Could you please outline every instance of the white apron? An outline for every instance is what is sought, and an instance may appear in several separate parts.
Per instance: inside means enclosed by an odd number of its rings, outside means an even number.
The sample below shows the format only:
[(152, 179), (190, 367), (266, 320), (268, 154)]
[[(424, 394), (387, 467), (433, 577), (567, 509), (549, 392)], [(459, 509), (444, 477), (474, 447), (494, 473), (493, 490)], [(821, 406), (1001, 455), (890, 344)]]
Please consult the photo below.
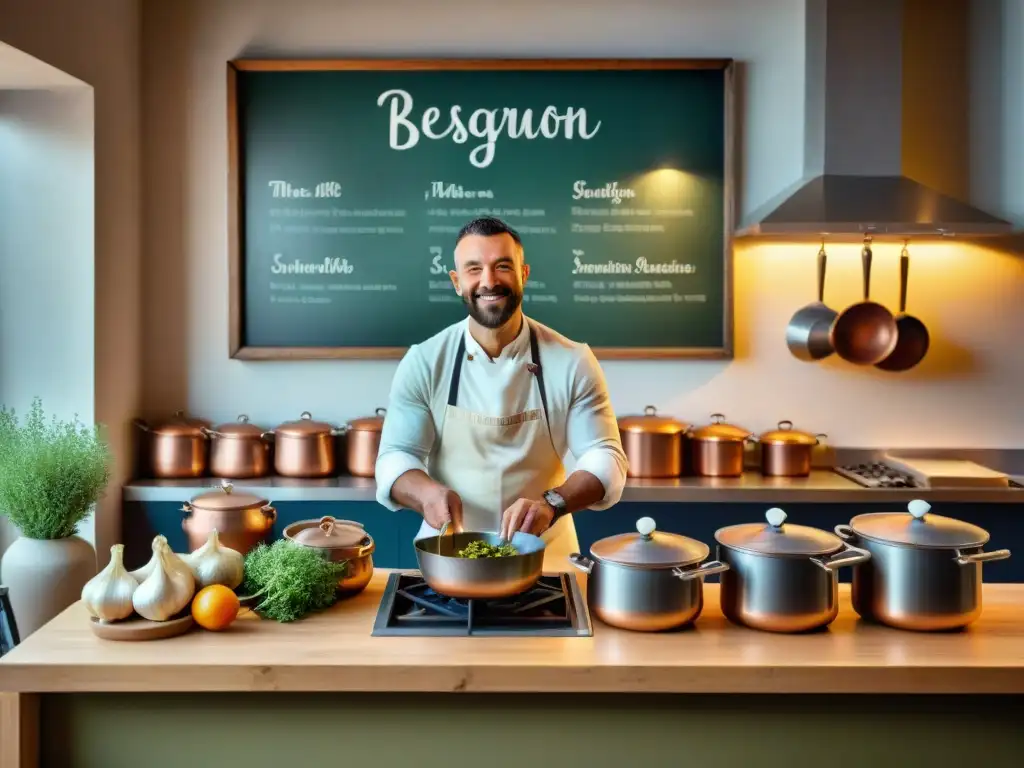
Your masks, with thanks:
[[(546, 397), (536, 335), (532, 326), (528, 326), (532, 365), (523, 364), (522, 375), (532, 377), (538, 386), (532, 387), (525, 412), (503, 417), (468, 411), (457, 406), (460, 376), (465, 352), (465, 337), (461, 336), (454, 365), (439, 447), (431, 463), (430, 473), (433, 478), (456, 492), (463, 501), (463, 528), (468, 531), (499, 532), (503, 511), (520, 498), (542, 500), (544, 491), (560, 486), (565, 480), (564, 464), (554, 447), (548, 426)], [(571, 515), (564, 515), (541, 535), (546, 544), (543, 568), (545, 572), (567, 571), (569, 554), (579, 551), (575, 527)], [(416, 539), (439, 535), (424, 519)]]

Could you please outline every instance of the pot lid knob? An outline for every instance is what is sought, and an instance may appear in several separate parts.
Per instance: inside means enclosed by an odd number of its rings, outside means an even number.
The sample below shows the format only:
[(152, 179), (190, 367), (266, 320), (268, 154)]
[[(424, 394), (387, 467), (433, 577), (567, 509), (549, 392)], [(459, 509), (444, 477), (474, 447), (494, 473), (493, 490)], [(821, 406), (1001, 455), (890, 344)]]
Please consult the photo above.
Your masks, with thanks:
[(786, 514), (781, 508), (775, 508), (767, 509), (766, 518), (769, 524), (774, 528), (780, 528), (788, 516)]
[(918, 520), (922, 520), (932, 507), (928, 502), (918, 499), (908, 502), (908, 511)]
[(656, 528), (656, 524), (652, 517), (644, 517), (637, 520), (636, 527), (638, 531), (644, 539), (650, 539)]
[(221, 480), (221, 488), (225, 493), (230, 494), (233, 489), (233, 485), (230, 481), (226, 480)]
[(332, 535), (335, 524), (335, 518), (329, 516), (325, 516), (321, 518), (319, 525), (320, 530), (323, 531), (324, 535), (328, 536)]

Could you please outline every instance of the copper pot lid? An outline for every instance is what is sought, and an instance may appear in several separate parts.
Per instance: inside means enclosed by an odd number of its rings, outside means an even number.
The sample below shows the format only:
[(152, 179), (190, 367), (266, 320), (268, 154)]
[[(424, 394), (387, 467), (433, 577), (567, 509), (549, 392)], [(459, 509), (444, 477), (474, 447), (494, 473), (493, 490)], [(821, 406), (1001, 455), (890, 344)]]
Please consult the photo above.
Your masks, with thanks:
[(142, 427), (157, 435), (172, 437), (204, 437), (204, 430), (210, 425), (204, 420), (185, 416), (185, 412), (180, 410), (175, 412), (173, 417), (152, 427), (144, 426)]
[(315, 436), (327, 434), (334, 434), (338, 431), (334, 426), (325, 422), (317, 421), (313, 420), (310, 412), (303, 412), (298, 420), (283, 423), (274, 430), (276, 434), (281, 435), (298, 437)]
[(350, 431), (362, 431), (381, 432), (382, 430), (386, 414), (386, 408), (379, 407), (375, 411), (376, 416), (370, 417), (358, 418), (348, 422), (347, 429)]
[(261, 439), (266, 431), (262, 428), (249, 422), (249, 418), (246, 414), (242, 414), (237, 417), (237, 422), (228, 422), (217, 426), (210, 431), (215, 437), (230, 438), (246, 438)]
[(619, 430), (627, 432), (654, 434), (676, 434), (684, 432), (689, 425), (670, 417), (656, 415), (656, 407), (648, 404), (645, 408), (643, 415), (635, 415), (622, 417), (618, 421)]
[(364, 546), (373, 540), (361, 524), (354, 521), (337, 519), (331, 516), (324, 516), (319, 521), (313, 520), (299, 521), (288, 528), (300, 528), (294, 533), (287, 533), (289, 538), (306, 546), (333, 550), (354, 548)]
[(711, 414), (711, 424), (698, 428), (691, 433), (691, 437), (696, 440), (709, 441), (742, 442), (749, 438), (752, 434), (749, 430), (724, 422), (725, 416), (719, 413)]
[(649, 517), (642, 517), (636, 523), (637, 532), (620, 534), (602, 539), (594, 543), (589, 551), (597, 560), (620, 565), (643, 568), (685, 566), (702, 561), (708, 556), (710, 549), (703, 543), (679, 534), (656, 531), (655, 521)]
[(220, 487), (194, 497), (189, 503), (191, 507), (214, 511), (239, 511), (253, 508), (262, 509), (269, 506), (269, 500), (251, 493), (234, 491), (233, 486), (230, 482), (223, 481)]
[(788, 556), (814, 556), (830, 554), (843, 548), (844, 544), (840, 538), (833, 533), (811, 527), (785, 523), (787, 516), (783, 510), (777, 507), (767, 510), (765, 517), (768, 523), (752, 523), (735, 525), (722, 528), (715, 532), (715, 538), (720, 544), (734, 549), (758, 554)]
[(878, 513), (867, 513), (855, 516), (849, 525), (857, 535), (880, 542), (924, 548), (935, 548), (954, 549), (983, 546), (990, 540), (990, 534), (978, 526), (951, 518), (930, 513), (931, 505), (924, 500), (913, 500), (908, 503), (908, 512)]
[(786, 444), (816, 446), (823, 439), (827, 437), (825, 433), (813, 434), (793, 429), (793, 423), (788, 420), (779, 421), (776, 430), (766, 431), (757, 438), (763, 444), (786, 445)]

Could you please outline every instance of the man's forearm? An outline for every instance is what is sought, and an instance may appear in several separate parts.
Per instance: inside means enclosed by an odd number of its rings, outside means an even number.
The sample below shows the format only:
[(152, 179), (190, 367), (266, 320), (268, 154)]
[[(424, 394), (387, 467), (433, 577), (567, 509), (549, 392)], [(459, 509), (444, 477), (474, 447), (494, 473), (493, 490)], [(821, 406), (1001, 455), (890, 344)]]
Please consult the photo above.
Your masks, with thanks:
[(390, 495), (395, 502), (422, 515), (425, 501), (441, 489), (441, 484), (431, 478), (424, 471), (417, 469), (412, 469), (399, 476), (392, 486)]
[(564, 500), (566, 504), (566, 512), (570, 514), (589, 507), (603, 499), (605, 495), (605, 489), (603, 483), (593, 474), (584, 470), (576, 470), (568, 476), (562, 485), (554, 489)]

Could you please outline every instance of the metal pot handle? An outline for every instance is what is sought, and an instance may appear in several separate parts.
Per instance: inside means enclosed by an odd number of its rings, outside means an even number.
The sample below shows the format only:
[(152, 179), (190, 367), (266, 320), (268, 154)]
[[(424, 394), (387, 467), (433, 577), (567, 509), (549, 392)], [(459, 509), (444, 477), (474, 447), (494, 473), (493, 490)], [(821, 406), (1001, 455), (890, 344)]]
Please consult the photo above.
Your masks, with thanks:
[(849, 525), (843, 524), (839, 524), (834, 527), (834, 531), (837, 536), (845, 542), (852, 541), (855, 535), (853, 530)]
[(837, 553), (826, 558), (812, 557), (811, 562), (829, 572), (834, 571), (842, 567), (849, 566), (864, 562), (871, 558), (871, 553), (867, 550), (856, 547), (844, 542), (844, 549)]
[(571, 553), (568, 557), (571, 564), (579, 570), (589, 575), (592, 571), (595, 564), (591, 559), (584, 556), (579, 553)]
[(723, 572), (729, 570), (730, 566), (723, 562), (715, 560), (703, 564), (696, 569), (684, 570), (678, 567), (673, 569), (673, 575), (683, 580), (701, 579), (707, 576)]
[(1005, 549), (983, 552), (968, 554), (963, 554), (957, 549), (955, 561), (959, 565), (964, 565), (980, 563), (1006, 559), (1010, 557), (1010, 550)]
[(277, 518), (277, 512), (276, 508), (269, 504), (267, 504), (260, 510), (267, 519), (271, 524), (275, 523)]

